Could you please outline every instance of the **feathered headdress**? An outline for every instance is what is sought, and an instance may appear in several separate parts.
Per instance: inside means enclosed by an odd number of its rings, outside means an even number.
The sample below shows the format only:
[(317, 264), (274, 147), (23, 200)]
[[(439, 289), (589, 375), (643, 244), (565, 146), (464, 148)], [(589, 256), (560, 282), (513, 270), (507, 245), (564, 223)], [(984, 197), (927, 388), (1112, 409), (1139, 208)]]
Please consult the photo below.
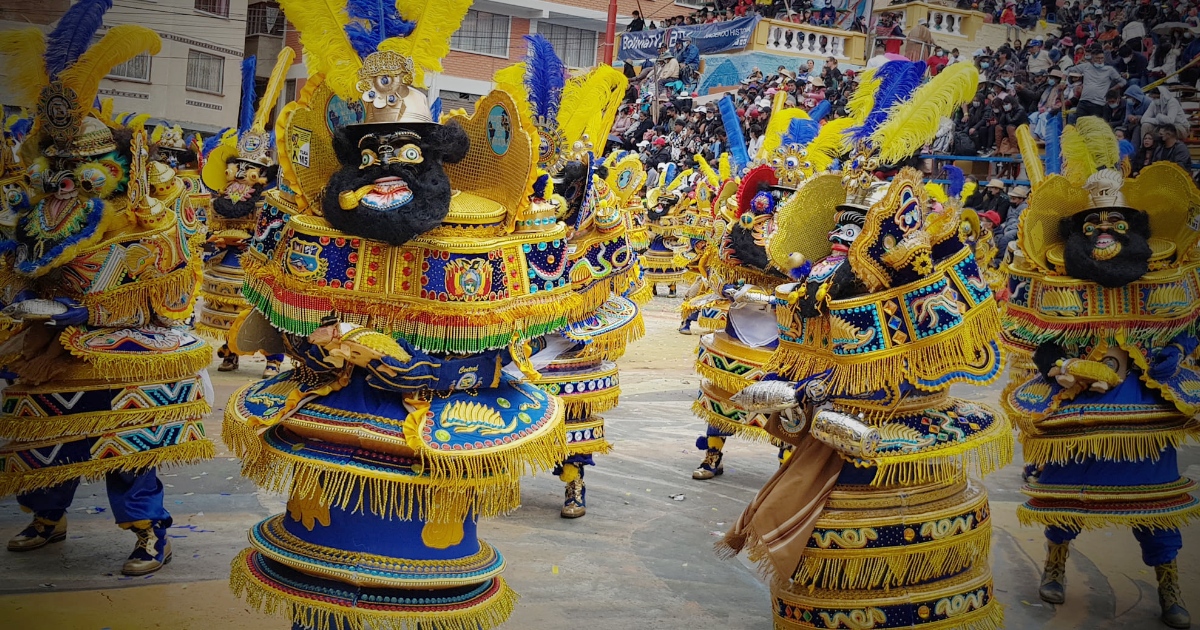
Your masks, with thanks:
[(736, 175), (741, 175), (750, 166), (750, 157), (748, 153), (748, 146), (744, 137), (733, 100), (730, 96), (726, 94), (719, 102), (718, 107), (720, 112), (732, 163)]
[(314, 76), (320, 73), (333, 92), (346, 101), (362, 100), (366, 103), (366, 123), (391, 122), (434, 123), (425, 93), (426, 73), (442, 71), (441, 59), (448, 54), (450, 39), (465, 17), (472, 0), (417, 0), (400, 3), (390, 0), (281, 0), (280, 5), (288, 19), (299, 29), (309, 71)]
[(111, 145), (111, 133), (95, 124), (87, 125), (83, 122), (93, 108), (101, 79), (115, 67), (143, 53), (156, 54), (161, 50), (161, 41), (155, 32), (143, 26), (123, 25), (110, 28), (98, 42), (91, 41), (103, 23), (103, 16), (112, 6), (112, 0), (80, 0), (68, 9), (52, 32), (46, 36), (37, 28), (0, 33), (0, 53), (11, 70), (9, 86), (17, 104), (38, 111), (34, 132), (45, 132), (55, 140), (55, 153), (92, 154)]

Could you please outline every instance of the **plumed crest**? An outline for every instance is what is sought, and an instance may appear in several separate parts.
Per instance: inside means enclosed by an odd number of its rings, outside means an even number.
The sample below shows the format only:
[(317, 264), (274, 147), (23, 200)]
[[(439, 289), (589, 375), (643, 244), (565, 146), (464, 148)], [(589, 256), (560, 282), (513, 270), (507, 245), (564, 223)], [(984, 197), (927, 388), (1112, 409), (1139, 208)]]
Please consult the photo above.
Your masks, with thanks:
[(102, 78), (118, 65), (126, 62), (143, 53), (154, 55), (161, 51), (161, 40), (157, 33), (146, 27), (126, 24), (114, 27), (108, 30), (103, 37), (75, 59), (69, 67), (60, 71), (59, 78), (64, 84), (74, 90), (79, 98), (79, 103), (89, 103), (94, 100), (99, 90), (99, 84)]
[(923, 79), (926, 67), (924, 62), (891, 61), (880, 68), (875, 76), (880, 80), (879, 88), (874, 98), (874, 105), (863, 122), (854, 132), (855, 141), (867, 141), (873, 139), (877, 131), (889, 118), (892, 108), (907, 100), (917, 89)]
[(1017, 128), (1016, 135), (1019, 149), (1027, 174), (1032, 186), (1036, 186), (1044, 179), (1045, 175), (1043, 164), (1036, 142), (1028, 125), (1024, 124)]
[(628, 84), (628, 80), (622, 72), (610, 66), (601, 64), (591, 69), (587, 74), (570, 80), (565, 85), (557, 118), (559, 129), (568, 141), (573, 141), (587, 135), (599, 150), (607, 140)]
[(832, 111), (832, 106), (829, 100), (823, 100), (819, 103), (808, 112), (810, 119), (817, 121), (821, 121), (828, 117)]
[(748, 146), (743, 135), (733, 100), (728, 94), (721, 98), (718, 104), (733, 166), (736, 174), (742, 173), (750, 164), (750, 157), (748, 153)]
[(511, 96), (519, 111), (521, 118), (525, 120), (532, 120), (533, 113), (530, 105), (527, 86), (525, 84), (526, 64), (522, 62), (500, 69), (494, 73), (493, 80), (497, 85), (496, 89), (506, 92)]
[(261, 100), (256, 107), (252, 128), (258, 132), (265, 131), (268, 119), (274, 112), (276, 103), (283, 90), (287, 74), (295, 58), (295, 51), (291, 47), (283, 46), (277, 57)]
[(942, 185), (932, 182), (926, 182), (924, 187), (930, 198), (940, 203), (945, 204), (949, 201), (950, 196)]
[(439, 95), (430, 105), (431, 117), (436, 122), (440, 121), (442, 112), (443, 102)]
[(1108, 123), (1099, 117), (1085, 116), (1077, 119), (1075, 126), (1087, 145), (1097, 168), (1113, 168), (1120, 159), (1119, 149), (1116, 137)]
[(553, 190), (551, 180), (549, 174), (542, 172), (536, 179), (533, 185), (533, 198), (538, 199), (548, 199)]
[[(68, 9), (52, 32), (47, 37), (44, 57), (46, 74), (50, 80), (56, 79), (61, 72), (71, 66), (90, 47), (92, 39), (103, 23), (103, 16), (112, 6), (112, 0), (80, 0)], [(91, 102), (90, 97), (84, 101)]]
[(220, 145), (224, 134), (230, 131), (230, 128), (225, 128), (219, 132), (203, 139), (201, 146), (201, 155), (207, 157), (213, 149)]
[(806, 146), (814, 140), (820, 131), (820, 127), (816, 120), (808, 119), (798, 118), (792, 120), (783, 136), (782, 141), (782, 145), (793, 145)]
[(1072, 184), (1082, 187), (1089, 177), (1097, 171), (1097, 166), (1090, 148), (1083, 136), (1074, 125), (1067, 125), (1063, 131), (1061, 138), (1061, 149), (1064, 162), (1064, 174)]
[(962, 170), (956, 166), (952, 165), (945, 165), (943, 169), (948, 180), (947, 191), (950, 197), (957, 198), (961, 198), (965, 182), (965, 176)]
[(859, 77), (859, 85), (847, 103), (847, 110), (851, 118), (855, 119), (860, 125), (865, 120), (868, 113), (873, 109), (876, 91), (880, 88), (881, 79), (877, 77), (875, 68), (867, 68)]
[(666, 186), (666, 190), (676, 190), (693, 174), (694, 170), (692, 169), (685, 169), (673, 177)]
[(348, 15), (354, 20), (345, 26), (345, 30), (352, 46), (358, 54), (364, 58), (377, 50), (382, 42), (393, 37), (407, 37), (415, 29), (415, 23), (403, 19), (397, 9), (395, 0), (348, 0), (346, 7)]
[(29, 134), (32, 129), (33, 121), (31, 117), (21, 117), (15, 119), (6, 125), (6, 129), (14, 139), (20, 142)]
[(962, 191), (961, 197), (964, 201), (972, 196), (976, 190), (978, 186), (977, 182), (969, 181), (964, 183)]
[(11, 103), (31, 110), (35, 108), (41, 89), (50, 81), (45, 71), (44, 58), (46, 51), (46, 37), (37, 27), (0, 32), (0, 57), (5, 65), (6, 80), (3, 85)]
[(808, 147), (807, 152), (809, 161), (813, 166), (815, 172), (822, 172), (828, 170), (833, 165), (834, 159), (845, 153), (849, 149), (846, 145), (847, 132), (858, 123), (852, 118), (841, 118), (826, 123)]
[(1118, 141), (1120, 159), (1124, 160), (1131, 157), (1136, 151), (1136, 149), (1132, 142), (1126, 139), (1122, 139)]
[(667, 163), (660, 174), (659, 183), (659, 187), (665, 190), (669, 188), (669, 183), (675, 181), (679, 168), (673, 163)]
[(730, 159), (730, 154), (727, 152), (723, 152), (718, 159), (718, 172), (720, 181), (725, 181), (731, 178), (732, 174)]
[(756, 159), (760, 161), (768, 159), (782, 143), (784, 135), (795, 120), (808, 120), (808, 114), (802, 109), (796, 107), (773, 111), (767, 126), (762, 144)]
[(1063, 129), (1063, 119), (1060, 113), (1047, 118), (1045, 141), (1045, 167), (1044, 171), (1046, 175), (1060, 174), (1062, 170), (1061, 136)]
[(280, 5), (289, 21), (298, 29), (305, 54), (304, 61), (310, 75), (322, 74), (327, 85), (343, 100), (352, 101), (361, 97), (356, 89), (357, 73), (363, 63), (353, 48), (344, 29), (350, 19), (344, 7), (344, 0), (280, 0)]
[(240, 108), (237, 128), (239, 133), (244, 133), (250, 130), (253, 124), (255, 109), (255, 103), (257, 99), (255, 80), (257, 60), (255, 54), (243, 59), (241, 70), (241, 95)]
[(710, 186), (714, 188), (718, 187), (721, 181), (717, 173), (700, 153), (693, 156), (697, 163), (699, 171), (705, 178)]
[(210, 137), (204, 144), (202, 148), (205, 158), (210, 154), (212, 150), (220, 146), (236, 147), (238, 136), (236, 128), (226, 128), (219, 134)]
[[(425, 87), (425, 72), (442, 72), (441, 60), (449, 53), (451, 37), (459, 28), (474, 0), (413, 0), (404, 2), (400, 9), (401, 18), (416, 23), (411, 35), (401, 38), (392, 38), (380, 44), (379, 50), (390, 50), (412, 58), (414, 63), (414, 85), (421, 88)], [(305, 2), (312, 0), (299, 0)]]
[(567, 71), (565, 66), (549, 41), (539, 34), (524, 36), (527, 46), (524, 83), (528, 91), (528, 97), (535, 116), (540, 116), (550, 120), (556, 120), (566, 84)]
[[(916, 153), (936, 136), (942, 118), (950, 116), (957, 107), (971, 100), (978, 88), (979, 74), (973, 65), (964, 63), (952, 64), (919, 88), (909, 89), (916, 70), (924, 71), (924, 63), (918, 62), (896, 79), (883, 100), (895, 99), (870, 137), (879, 151), (880, 158), (886, 163), (896, 163)], [(877, 111), (873, 111), (864, 126), (870, 126), (876, 119)]]

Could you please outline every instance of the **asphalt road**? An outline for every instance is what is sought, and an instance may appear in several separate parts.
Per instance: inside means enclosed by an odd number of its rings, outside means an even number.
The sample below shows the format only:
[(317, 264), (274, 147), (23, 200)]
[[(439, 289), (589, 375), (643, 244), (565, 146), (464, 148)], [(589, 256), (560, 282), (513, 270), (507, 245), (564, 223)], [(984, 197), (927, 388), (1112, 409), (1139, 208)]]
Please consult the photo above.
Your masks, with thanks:
[[(773, 447), (729, 440), (723, 477), (699, 483), (689, 477), (702, 455), (693, 446), (704, 427), (689, 411), (699, 381), (690, 368), (697, 337), (677, 334), (677, 299), (658, 298), (645, 308), (648, 334), (621, 359), (623, 392), (621, 406), (605, 415), (614, 451), (587, 471), (589, 515), (571, 522), (558, 517), (563, 485), (549, 474), (524, 481), (522, 507), (512, 515), (481, 524), (480, 535), (497, 546), (509, 561), (505, 577), (522, 598), (506, 627), (530, 629), (584, 627), (593, 630), (720, 628), (770, 630), (769, 592), (746, 559), (718, 560), (711, 547), (778, 465)], [(262, 360), (244, 361), (238, 373), (211, 372), (220, 402), (205, 424), (219, 447), (216, 460), (163, 472), (168, 506), (177, 524), (171, 531), (175, 560), (156, 575), (126, 579), (117, 572), (135, 540), (114, 526), (102, 483), (81, 486), (69, 515), (68, 541), (29, 554), (0, 553), (0, 628), (12, 630), (287, 629), (286, 621), (255, 613), (230, 594), (226, 582), (230, 560), (246, 545), (246, 530), (260, 519), (283, 510), (282, 497), (265, 493), (239, 475), (238, 463), (218, 440), (224, 401), (235, 388), (259, 375)], [(1160, 628), (1154, 573), (1141, 563), (1137, 544), (1127, 530), (1086, 531), (1073, 546), (1068, 566), (1068, 601), (1057, 607), (1041, 603), (1036, 592), (1044, 548), (1040, 530), (1020, 527), (1014, 512), (1020, 501), (1020, 447), (1014, 464), (987, 478), (995, 527), (992, 560), (997, 595), (1006, 608), (1006, 626), (1011, 629), (1139, 630)], [(1185, 596), (1200, 617), (1200, 527), (1186, 528), (1180, 564)], [(0, 531), (6, 538), (29, 522), (11, 497), (0, 502)], [(1180, 450), (1180, 467), (1194, 478), (1200, 477), (1200, 448), (1189, 446)], [(1002, 383), (991, 387), (955, 389), (960, 396), (995, 404)]]

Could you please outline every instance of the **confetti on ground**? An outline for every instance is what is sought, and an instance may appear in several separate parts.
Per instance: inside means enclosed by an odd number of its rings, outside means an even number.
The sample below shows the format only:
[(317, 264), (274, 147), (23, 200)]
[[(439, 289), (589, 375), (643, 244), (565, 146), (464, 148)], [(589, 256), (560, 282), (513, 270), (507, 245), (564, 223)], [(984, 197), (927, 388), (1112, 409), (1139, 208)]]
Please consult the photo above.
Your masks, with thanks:
[(681, 493), (677, 494), (668, 495), (671, 499), (678, 502), (685, 501), (687, 497)]
[(559, 574), (559, 567), (556, 565), (552, 565), (552, 571), (551, 569), (552, 574), (557, 575)]

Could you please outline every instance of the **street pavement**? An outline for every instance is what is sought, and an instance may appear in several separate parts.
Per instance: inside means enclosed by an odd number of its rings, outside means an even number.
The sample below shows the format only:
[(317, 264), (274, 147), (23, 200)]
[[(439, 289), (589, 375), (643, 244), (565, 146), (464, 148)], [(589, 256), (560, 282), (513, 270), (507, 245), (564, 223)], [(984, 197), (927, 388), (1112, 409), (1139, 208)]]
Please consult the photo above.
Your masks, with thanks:
[[(693, 446), (704, 425), (689, 412), (699, 381), (690, 367), (698, 337), (677, 334), (679, 299), (658, 298), (645, 308), (648, 334), (621, 359), (622, 403), (605, 416), (613, 454), (595, 457), (598, 465), (586, 471), (589, 515), (577, 520), (560, 519), (562, 483), (548, 473), (523, 481), (523, 506), (512, 515), (482, 523), (479, 535), (499, 547), (509, 563), (504, 577), (522, 598), (506, 627), (536, 630), (557, 628), (698, 630), (710, 628), (764, 630), (772, 628), (768, 590), (744, 556), (726, 561), (716, 557), (712, 547), (778, 465), (774, 447), (731, 439), (727, 445), (724, 476), (703, 482), (690, 479), (703, 454)], [(82, 484), (70, 510), (68, 540), (28, 554), (0, 552), (0, 630), (220, 630), (288, 628), (286, 620), (257, 613), (232, 596), (226, 583), (230, 561), (246, 544), (246, 530), (260, 519), (283, 510), (283, 497), (263, 492), (239, 475), (239, 463), (218, 440), (225, 402), (234, 389), (259, 375), (264, 362), (244, 359), (239, 373), (212, 373), (218, 401), (206, 424), (219, 453), (213, 461), (163, 471), (168, 507), (176, 522), (170, 531), (175, 559), (159, 573), (142, 578), (122, 578), (118, 568), (133, 546), (133, 536), (114, 527), (103, 483)], [(994, 522), (992, 561), (997, 596), (1005, 607), (1007, 629), (1135, 630), (1160, 628), (1154, 572), (1141, 563), (1138, 547), (1128, 529), (1081, 533), (1068, 562), (1067, 604), (1045, 605), (1036, 596), (1044, 543), (1039, 529), (1020, 527), (1014, 512), (1022, 500), (1019, 446), (1015, 462), (987, 479)], [(1200, 617), (1200, 527), (1185, 528), (1180, 564), (1185, 597)], [(12, 497), (0, 501), (0, 532), (5, 538), (28, 524)], [(956, 388), (957, 395), (995, 405), (1003, 382), (987, 388)], [(1180, 469), (1200, 479), (1200, 448), (1189, 446), (1180, 450)]]

